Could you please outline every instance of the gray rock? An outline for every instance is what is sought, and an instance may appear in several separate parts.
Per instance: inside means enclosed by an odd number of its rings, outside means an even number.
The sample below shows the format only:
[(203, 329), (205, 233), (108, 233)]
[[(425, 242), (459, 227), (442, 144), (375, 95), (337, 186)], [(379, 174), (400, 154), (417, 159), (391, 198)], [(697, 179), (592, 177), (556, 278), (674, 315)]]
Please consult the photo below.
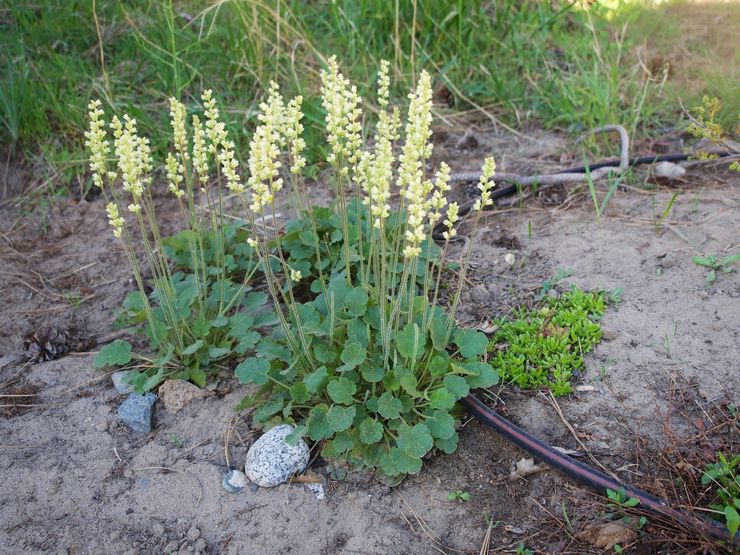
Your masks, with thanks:
[(207, 543), (205, 539), (201, 538), (196, 541), (194, 546), (196, 551), (196, 552), (204, 553), (207, 547)]
[(184, 380), (168, 380), (158, 389), (159, 398), (162, 400), (165, 410), (175, 413), (179, 411), (189, 403), (195, 399), (201, 399), (213, 395), (213, 392), (199, 388), (195, 385)]
[(201, 534), (200, 530), (196, 527), (193, 526), (188, 530), (187, 535), (189, 539), (194, 540), (194, 541), (199, 539), (201, 535)]
[(179, 540), (175, 540), (171, 541), (166, 545), (164, 549), (164, 553), (167, 555), (171, 555), (175, 553), (179, 550), (179, 546), (180, 544)]
[(118, 393), (123, 394), (128, 394), (134, 392), (134, 388), (129, 382), (132, 377), (138, 373), (136, 371), (128, 370), (121, 370), (113, 373), (111, 376), (114, 386)]
[(284, 440), (295, 428), (290, 425), (280, 425), (270, 430), (258, 439), (250, 448), (246, 456), (245, 472), (248, 478), (254, 483), (262, 487), (273, 487), (283, 483), (289, 479), (292, 474), (303, 471), (309, 462), (309, 447), (302, 439), (294, 445), (290, 445)]
[(144, 395), (139, 395), (135, 393), (130, 393), (128, 398), (121, 404), (118, 410), (118, 416), (126, 425), (134, 431), (148, 433), (151, 431), (151, 423), (153, 408), (157, 396), (151, 392)]
[(223, 477), (222, 485), (225, 490), (230, 493), (237, 493), (243, 490), (248, 483), (248, 479), (244, 473), (238, 470), (232, 470)]

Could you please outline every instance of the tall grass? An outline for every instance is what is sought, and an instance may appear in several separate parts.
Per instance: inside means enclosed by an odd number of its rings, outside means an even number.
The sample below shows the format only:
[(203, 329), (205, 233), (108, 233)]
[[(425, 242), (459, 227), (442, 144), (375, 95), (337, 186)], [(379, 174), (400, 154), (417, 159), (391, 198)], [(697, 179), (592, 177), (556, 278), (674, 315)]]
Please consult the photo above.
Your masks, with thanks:
[[(19, 142), (27, 153), (43, 152), (49, 164), (81, 162), (75, 169), (83, 173), (81, 149), (85, 104), (90, 97), (100, 97), (114, 113), (128, 113), (137, 118), (141, 131), (152, 137), (154, 151), (164, 151), (166, 140), (160, 133), (168, 97), (212, 87), (224, 101), (232, 136), (244, 137), (236, 150), (244, 153), (256, 107), (271, 79), (279, 81), (287, 94), (303, 94), (309, 144), (316, 159), (322, 146), (315, 133), (323, 114), (318, 97), (318, 72), (328, 55), (338, 52), (346, 64), (347, 72), (364, 97), (375, 87), (374, 71), (380, 59), (389, 59), (397, 88), (391, 94), (400, 99), (423, 67), (435, 75), (436, 105), (450, 104), (453, 110), (475, 108), (514, 126), (533, 120), (544, 126), (578, 129), (607, 123), (626, 122), (632, 127), (655, 118), (654, 83), (647, 83), (631, 55), (623, 33), (616, 42), (613, 27), (598, 7), (586, 12), (569, 2), (429, 0), (222, 0), (212, 3), (189, 0), (94, 2), (79, 0), (48, 0), (36, 4), (8, 3), (0, 11), (0, 48), (14, 74), (3, 76), (0, 97), (12, 100), (18, 68), (28, 68), (28, 101), (19, 112), (17, 102), (0, 103), (4, 115), (0, 141), (9, 144)], [(197, 106), (197, 99), (184, 97), (183, 101)]]

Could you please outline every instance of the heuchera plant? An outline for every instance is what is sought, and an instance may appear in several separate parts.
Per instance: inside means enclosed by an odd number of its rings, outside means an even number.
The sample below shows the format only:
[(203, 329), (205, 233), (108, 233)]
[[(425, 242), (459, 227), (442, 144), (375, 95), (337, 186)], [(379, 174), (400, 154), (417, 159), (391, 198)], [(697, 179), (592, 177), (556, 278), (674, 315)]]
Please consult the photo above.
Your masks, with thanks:
[[(444, 278), (453, 295), (445, 308), (440, 303), (440, 288), (458, 216), (458, 204), (446, 202), (450, 168), (443, 162), (432, 178), (425, 170), (431, 155), (432, 90), (430, 76), (424, 71), (410, 97), (403, 132), (400, 110), (389, 106), (389, 63), (382, 62), (378, 78), (378, 119), (370, 142), (363, 138), (361, 100), (332, 57), (321, 74), (333, 202), (328, 207), (314, 207), (302, 174), (305, 167), (301, 96), (285, 102), (276, 83), (271, 85), (250, 144), (247, 178), (243, 182), (236, 155), (209, 91), (204, 94), (205, 126), (193, 115), (191, 134), (187, 132), (184, 105), (171, 99), (174, 148), (166, 163), (170, 192), (188, 203), (183, 212), (187, 222), (195, 211), (191, 184), (195, 174), (208, 194), (203, 178), (214, 160), (219, 179), (243, 207), (248, 246), (262, 272), (280, 325), (268, 336), (259, 339), (252, 328), (262, 322), (249, 312), (227, 313), (238, 306), (220, 288), (204, 297), (196, 288), (193, 303), (210, 298), (218, 301), (215, 316), (199, 320), (198, 329), (226, 328), (239, 346), (247, 339), (247, 347), (236, 352), (250, 355), (235, 367), (239, 380), (257, 387), (239, 406), (255, 406), (254, 420), (269, 425), (285, 421), (296, 425), (291, 442), (304, 436), (321, 443), (324, 457), (374, 469), (392, 481), (420, 470), (423, 458), (434, 446), (450, 454), (457, 446), (454, 407), (472, 389), (489, 387), (499, 382), (497, 372), (485, 361), (487, 338), (480, 332), (456, 327), (455, 316), (470, 254), (470, 241), (462, 253), (455, 284)], [(123, 192), (133, 201), (129, 209), (145, 237), (157, 231), (142, 224), (141, 214), (147, 212), (147, 182), (140, 177), (151, 167), (145, 142), (129, 124), (114, 123), (115, 146), (123, 181), (122, 191), (113, 188), (109, 214), (116, 236), (125, 236), (128, 228), (122, 214)], [(151, 249), (157, 272), (156, 309), (144, 291), (141, 275), (132, 261), (142, 293), (138, 297), (152, 337), (160, 342), (167, 329), (153, 325), (160, 304), (165, 316), (180, 294), (175, 284), (195, 278), (172, 276), (161, 249)], [(213, 265), (200, 259), (206, 248), (195, 243), (188, 264), (196, 275), (216, 273), (223, 282), (228, 265), (220, 221), (214, 221), (208, 245), (218, 245)], [(107, 174), (107, 146), (96, 104), (89, 139), (96, 182)], [(485, 161), (479, 187), (481, 195), (472, 212), (473, 228), (477, 227), (483, 207), (490, 205), (495, 163), (491, 157)], [(186, 310), (174, 313), (181, 323), (176, 352), (201, 352), (208, 342), (183, 320)], [(275, 200), (288, 187), (300, 217), (282, 227)], [(193, 232), (163, 246), (181, 252), (203, 235)], [(433, 226), (442, 218), (445, 229), (441, 248), (432, 241)], [(210, 206), (216, 218), (222, 218), (220, 197)], [(172, 299), (162, 296), (170, 287), (175, 289)], [(121, 136), (132, 148), (120, 149)], [(245, 292), (246, 276), (237, 291)]]

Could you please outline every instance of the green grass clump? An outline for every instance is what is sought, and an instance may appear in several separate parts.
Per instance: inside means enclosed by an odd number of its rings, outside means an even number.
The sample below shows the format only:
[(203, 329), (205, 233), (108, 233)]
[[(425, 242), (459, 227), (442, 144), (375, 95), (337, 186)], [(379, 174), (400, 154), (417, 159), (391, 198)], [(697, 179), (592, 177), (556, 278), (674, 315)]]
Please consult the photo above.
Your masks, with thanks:
[(521, 309), (510, 319), (502, 318), (495, 322), (499, 329), (490, 342), (489, 349), (493, 354), (489, 361), (500, 373), (502, 380), (512, 382), (525, 390), (548, 386), (556, 396), (572, 393), (571, 381), (574, 371), (584, 367), (583, 355), (594, 347), (602, 337), (601, 326), (596, 322), (605, 312), (605, 294), (601, 292), (593, 293), (581, 291), (574, 286), (571, 290), (556, 298), (549, 298), (542, 307), (533, 310)]

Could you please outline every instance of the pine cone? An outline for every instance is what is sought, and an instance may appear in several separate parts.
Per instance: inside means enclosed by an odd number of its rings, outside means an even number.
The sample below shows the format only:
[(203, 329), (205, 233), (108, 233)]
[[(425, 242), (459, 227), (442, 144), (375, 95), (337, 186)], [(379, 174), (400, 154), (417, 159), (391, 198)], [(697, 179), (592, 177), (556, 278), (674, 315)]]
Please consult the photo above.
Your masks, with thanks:
[(60, 357), (72, 350), (74, 341), (71, 333), (69, 329), (65, 327), (57, 327), (45, 325), (34, 332), (31, 332), (25, 335), (23, 339), (25, 355), (28, 360), (37, 363), (55, 359)]

